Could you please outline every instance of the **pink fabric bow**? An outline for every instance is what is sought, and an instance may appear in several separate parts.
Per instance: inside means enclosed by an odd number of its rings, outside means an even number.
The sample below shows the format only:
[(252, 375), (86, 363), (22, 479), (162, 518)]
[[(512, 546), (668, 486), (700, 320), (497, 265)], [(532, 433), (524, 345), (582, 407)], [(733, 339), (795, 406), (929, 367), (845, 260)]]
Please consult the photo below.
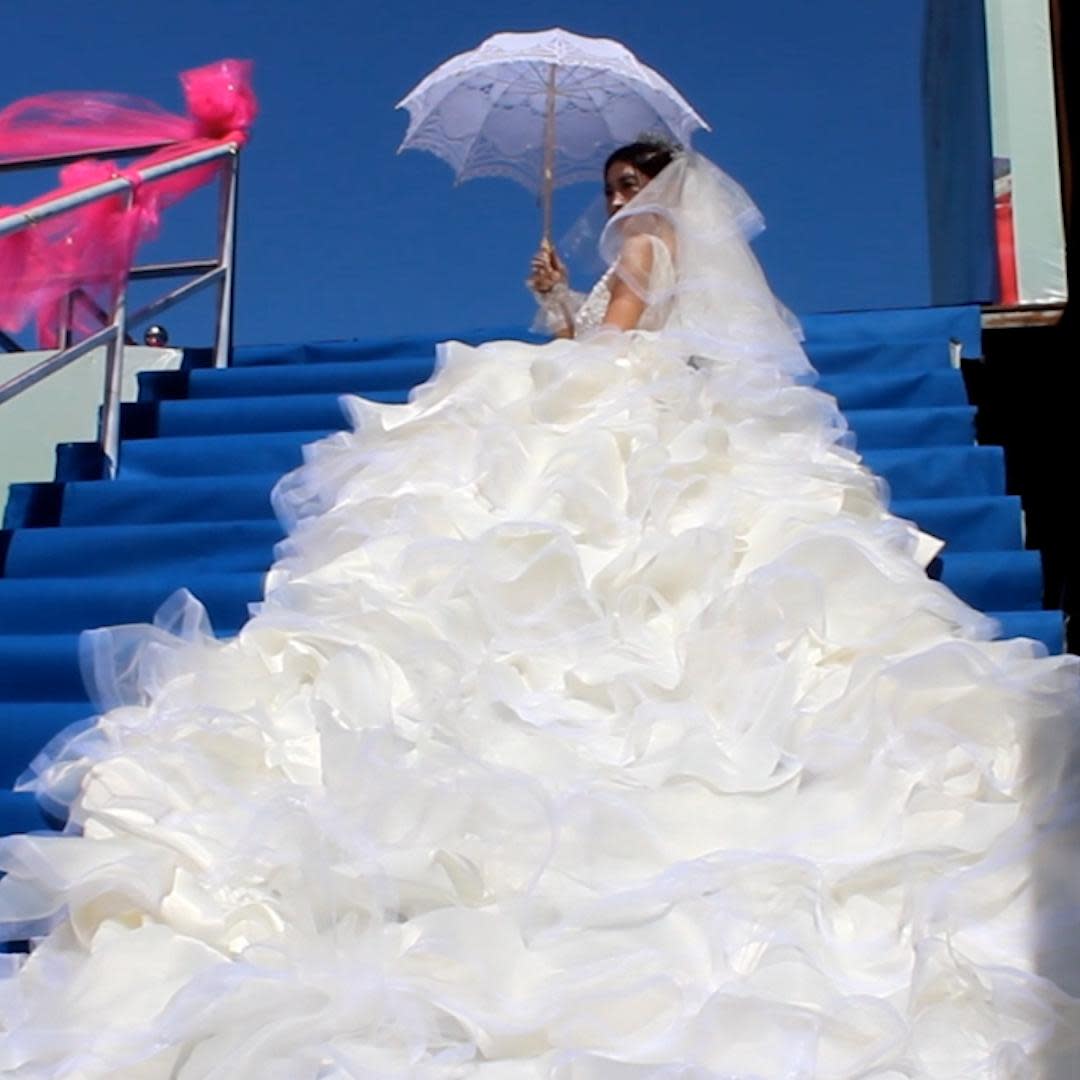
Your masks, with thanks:
[[(115, 162), (87, 158), (62, 168), (59, 186), (22, 206), (0, 208), (0, 215), (26, 210), (51, 199), (214, 144), (246, 141), (258, 109), (251, 85), (251, 62), (227, 59), (181, 74), (189, 116), (176, 116), (145, 100), (121, 95), (56, 93), (23, 99), (0, 111), (0, 161), (168, 143), (122, 172)], [(15, 333), (34, 318), (42, 347), (56, 347), (63, 303), (78, 288), (101, 309), (110, 311), (125, 283), (139, 244), (156, 235), (164, 209), (216, 177), (222, 165), (215, 163), (137, 186), (135, 190), (87, 205), (0, 238), (0, 329)], [(77, 304), (72, 311), (73, 330), (86, 333), (99, 325), (90, 306)]]

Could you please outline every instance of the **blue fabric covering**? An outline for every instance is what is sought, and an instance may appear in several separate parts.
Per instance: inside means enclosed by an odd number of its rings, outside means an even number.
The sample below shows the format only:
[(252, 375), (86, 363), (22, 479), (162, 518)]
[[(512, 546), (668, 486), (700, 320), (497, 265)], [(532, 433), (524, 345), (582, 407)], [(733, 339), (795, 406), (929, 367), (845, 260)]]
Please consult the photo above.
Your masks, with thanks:
[[(4, 568), (7, 579), (98, 576), (120, 573), (137, 566), (141, 573), (153, 573), (170, 567), (185, 568), (194, 575), (203, 572), (262, 571), (270, 564), (274, 544), (282, 538), (282, 528), (270, 518), (264, 520), (143, 525), (135, 530), (129, 524), (18, 530), (14, 533)], [(72, 561), (70, 553), (81, 550), (81, 559)]]
[(997, 605), (1008, 611), (1041, 610), (1043, 582), (1041, 560), (1038, 552), (1021, 550), (1001, 552), (946, 552), (941, 558), (942, 570), (940, 580), (971, 606), (984, 610)]
[(962, 380), (951, 368), (938, 371), (897, 372), (893, 371), (866, 374), (822, 375), (818, 388), (834, 396), (842, 409), (906, 408), (915, 409), (940, 406), (966, 406), (967, 400)]
[(992, 551), (1018, 549), (1023, 546), (1020, 499), (1016, 496), (998, 495), (984, 495), (963, 497), (919, 499), (913, 498), (893, 498), (891, 510), (899, 516), (919, 523), (924, 530), (936, 536), (948, 539), (948, 548), (950, 552), (988, 550)]
[(442, 341), (452, 339), (474, 345), (501, 339), (520, 340), (524, 336), (520, 327), (513, 326), (478, 328), (443, 336), (404, 336), (389, 339), (309, 342), (236, 347), (232, 357), (232, 369), (254, 366), (261, 367), (284, 365), (291, 366), (340, 360), (350, 361), (395, 360), (422, 357), (432, 358), (436, 348)]
[[(210, 369), (191, 371), (189, 378), (189, 395), (194, 398), (325, 392), (362, 392), (376, 400), (401, 400), (408, 389), (429, 378), (434, 368), (434, 357), (429, 355), (395, 360), (336, 361), (310, 365), (280, 366), (264, 370), (257, 368), (234, 368), (223, 371)], [(379, 391), (397, 392), (398, 397), (382, 398), (373, 393)]]
[(339, 393), (308, 393), (303, 394), (163, 401), (158, 406), (157, 436), (187, 436), (228, 432), (266, 432), (328, 430), (343, 426), (344, 420)]
[(998, 300), (994, 211), (993, 150), (991, 134), (985, 0), (926, 0), (922, 68), (923, 124), (931, 272), (931, 302), (937, 304), (991, 302)]
[(876, 356), (889, 358), (890, 363), (881, 365), (880, 370), (891, 370), (896, 343), (936, 341), (945, 346), (951, 340), (961, 342), (964, 357), (975, 358), (981, 356), (981, 310), (975, 306), (941, 307), (816, 314), (803, 317), (801, 321), (807, 341), (807, 350), (817, 364), (819, 344), (864, 342), (876, 347)]
[[(806, 340), (806, 348), (820, 372), (829, 369), (829, 357), (855, 347), (863, 352), (863, 362), (870, 367), (878, 366), (873, 357), (889, 356), (890, 363), (907, 361), (910, 357), (897, 357), (894, 345), (900, 341), (908, 351), (914, 343), (944, 366), (948, 363), (948, 341), (960, 341), (965, 357), (975, 358), (981, 355), (981, 312), (977, 306), (963, 306), (818, 313), (802, 316), (800, 320)], [(238, 347), (232, 356), (232, 369), (254, 366), (300, 365), (338, 360), (431, 357), (440, 342), (450, 339), (476, 344), (494, 340), (530, 338), (517, 326), (470, 329), (443, 336), (404, 336), (392, 339), (309, 342)]]
[[(89, 711), (78, 670), (78, 631), (92, 625), (148, 620), (162, 601), (178, 587), (188, 587), (206, 603), (219, 633), (242, 626), (249, 603), (259, 600), (262, 579), (281, 531), (271, 512), (270, 493), (280, 475), (302, 461), (302, 445), (344, 425), (338, 395), (357, 392), (382, 401), (401, 401), (434, 370), (434, 340), (404, 338), (388, 342), (331, 342), (237, 350), (234, 366), (225, 372), (201, 368), (142, 376), (140, 411), (130, 411), (118, 480), (15, 485), (5, 514), (6, 552), (0, 586), (0, 786), (11, 783), (42, 743)], [(821, 374), (820, 387), (838, 397), (864, 459), (892, 489), (894, 511), (949, 542), (937, 568), (942, 581), (970, 603), (995, 614), (1004, 634), (1030, 636), (1057, 652), (1063, 645), (1060, 613), (1040, 611), (1041, 577), (1038, 555), (1023, 550), (1018, 500), (1004, 494), (1003, 458), (998, 448), (976, 446), (961, 377), (949, 364), (949, 340), (961, 341), (966, 355), (979, 355), (979, 311), (967, 308), (812, 316), (804, 321), (809, 351)], [(0, 792), (0, 831), (42, 827), (45, 822), (29, 797)], [(514, 335), (477, 332), (458, 339), (481, 340)]]
[(8, 790), (0, 789), (0, 827), (5, 835), (17, 833), (25, 833), (49, 829), (49, 824), (33, 800), (28, 795), (12, 793)]
[(834, 374), (864, 373), (881, 370), (901, 371), (924, 371), (945, 370), (952, 366), (948, 339), (936, 337), (924, 340), (905, 341), (903, 351), (894, 348), (884, 349), (880, 341), (838, 341), (806, 342), (816, 370), (823, 376)]
[(866, 464), (887, 482), (895, 498), (898, 494), (910, 498), (946, 498), (956, 495), (1000, 494), (1004, 492), (1004, 457), (999, 447), (970, 446), (890, 450), (872, 450), (863, 455)]
[(60, 514), (60, 523), (74, 526), (113, 522), (118, 524), (171, 523), (261, 519), (274, 517), (269, 495), (281, 474), (275, 472), (222, 476), (188, 477), (174, 479), (137, 479), (125, 473), (121, 483), (82, 482), (66, 485)]
[(151, 477), (190, 476), (216, 476), (264, 472), (284, 473), (302, 464), (302, 446), (327, 436), (328, 430), (250, 433), (182, 437), (173, 437), (133, 441), (125, 446), (123, 461), (123, 478), (118, 483)]
[(1000, 638), (1028, 638), (1040, 642), (1050, 654), (1062, 653), (1064, 646), (1064, 630), (1062, 612), (1055, 610), (1008, 612), (989, 612), (998, 622), (1001, 628)]
[(905, 408), (857, 409), (844, 410), (847, 420), (856, 438), (858, 447), (865, 452), (875, 449), (899, 449), (915, 446), (927, 447), (936, 445), (947, 446), (961, 445), (974, 439), (974, 408), (968, 405), (931, 407), (924, 409)]
[(246, 621), (248, 602), (260, 598), (264, 574), (260, 572), (193, 573), (183, 568), (170, 567), (166, 573), (132, 572), (90, 577), (0, 578), (0, 635), (25, 633), (40, 634), (75, 633), (89, 626), (145, 622), (178, 586), (180, 579), (203, 601), (216, 628), (235, 631)]
[(4, 755), (0, 756), (0, 791), (11, 787), (44, 744), (54, 735), (58, 727), (65, 727), (86, 719), (88, 708), (86, 701), (45, 700), (32, 702), (10, 701), (0, 703), (0, 731), (4, 732)]
[[(78, 633), (38, 634), (28, 633), (0, 634), (0, 702), (21, 702), (52, 701), (81, 702), (87, 708), (87, 700), (78, 665)], [(0, 738), (6, 738), (6, 733), (0, 731)]]

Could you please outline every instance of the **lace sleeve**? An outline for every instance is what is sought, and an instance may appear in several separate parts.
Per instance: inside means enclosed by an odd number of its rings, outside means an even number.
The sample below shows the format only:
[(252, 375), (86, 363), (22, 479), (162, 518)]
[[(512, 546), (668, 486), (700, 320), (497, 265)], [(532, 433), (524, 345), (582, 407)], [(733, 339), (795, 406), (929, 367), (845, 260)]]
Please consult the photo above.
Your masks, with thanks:
[(611, 297), (611, 285), (612, 271), (608, 270), (596, 283), (580, 307), (575, 318), (575, 334), (579, 336), (600, 326), (607, 312)]

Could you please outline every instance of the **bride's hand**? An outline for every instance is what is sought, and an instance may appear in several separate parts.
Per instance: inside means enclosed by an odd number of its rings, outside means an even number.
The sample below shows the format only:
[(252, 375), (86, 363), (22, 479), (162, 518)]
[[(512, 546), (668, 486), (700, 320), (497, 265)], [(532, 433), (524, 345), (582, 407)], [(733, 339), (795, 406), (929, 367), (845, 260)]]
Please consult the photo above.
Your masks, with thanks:
[(538, 294), (546, 294), (558, 285), (567, 283), (567, 270), (552, 245), (543, 243), (531, 262), (531, 273), (527, 281), (529, 288)]

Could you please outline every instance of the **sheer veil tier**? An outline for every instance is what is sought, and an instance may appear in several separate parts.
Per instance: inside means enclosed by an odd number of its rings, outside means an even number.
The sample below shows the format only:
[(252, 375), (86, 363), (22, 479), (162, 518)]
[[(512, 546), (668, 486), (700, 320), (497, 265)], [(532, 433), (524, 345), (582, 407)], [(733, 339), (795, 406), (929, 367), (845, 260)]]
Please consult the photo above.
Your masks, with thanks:
[(195, 598), (180, 593), (151, 626), (87, 634), (83, 662), (104, 714), (45, 748), (25, 782), (70, 820), (65, 833), (0, 840), (0, 922), (36, 946), (0, 979), (0, 1075), (129, 1078), (550, 1078), (556, 1080), (735, 1077), (886, 1079), (1075, 1077), (1079, 1031), (1075, 751), (1077, 664), (1025, 641), (994, 641), (995, 625), (924, 574), (928, 546), (913, 526), (887, 513), (882, 483), (861, 464), (833, 399), (808, 385), (797, 325), (773, 296), (747, 244), (762, 220), (741, 188), (700, 155), (682, 155), (605, 227), (602, 255), (646, 302), (651, 328), (537, 344), (442, 345), (436, 375), (401, 407), (345, 398), (351, 429), (309, 447), (304, 466), (278, 483), (274, 503), (289, 528), (257, 609), (235, 640), (215, 641)]
[[(699, 153), (683, 152), (607, 223), (599, 240), (600, 255), (649, 305), (666, 310), (665, 329), (705, 355), (735, 351), (768, 354), (773, 364), (793, 373), (805, 373), (808, 362), (797, 343), (802, 336), (797, 320), (774, 296), (747, 242), (764, 229), (764, 218), (745, 190), (732, 178)], [(658, 251), (645, 274), (622, 257), (624, 246), (635, 237), (645, 237)], [(657, 274), (657, 266), (671, 269)]]

